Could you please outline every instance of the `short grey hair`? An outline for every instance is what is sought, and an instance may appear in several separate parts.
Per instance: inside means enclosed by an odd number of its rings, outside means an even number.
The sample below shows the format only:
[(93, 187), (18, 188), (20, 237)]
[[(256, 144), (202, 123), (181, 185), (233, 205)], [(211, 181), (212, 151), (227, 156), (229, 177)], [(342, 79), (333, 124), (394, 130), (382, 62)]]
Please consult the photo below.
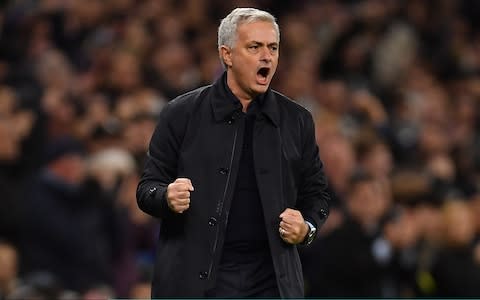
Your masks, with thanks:
[[(263, 21), (272, 23), (277, 34), (277, 39), (279, 43), (280, 39), (280, 32), (279, 27), (274, 16), (268, 12), (253, 8), (236, 8), (222, 20), (218, 28), (218, 50), (222, 46), (226, 46), (232, 49), (236, 41), (237, 35), (237, 30), (240, 24), (249, 23), (260, 21)], [(220, 58), (223, 64), (225, 65), (222, 58)]]

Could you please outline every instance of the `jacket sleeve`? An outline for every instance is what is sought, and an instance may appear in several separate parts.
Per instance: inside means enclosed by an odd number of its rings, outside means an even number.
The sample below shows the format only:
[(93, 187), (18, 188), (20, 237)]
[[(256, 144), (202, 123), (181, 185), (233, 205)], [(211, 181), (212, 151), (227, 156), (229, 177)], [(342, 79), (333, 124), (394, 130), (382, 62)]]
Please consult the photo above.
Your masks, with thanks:
[(146, 213), (157, 218), (165, 219), (176, 215), (168, 206), (166, 199), (166, 192), (168, 185), (177, 178), (177, 168), (179, 153), (185, 129), (185, 121), (183, 117), (176, 114), (173, 105), (175, 101), (170, 101), (164, 108), (160, 114), (158, 123), (151, 139), (144, 168), (143, 173), (138, 186), (136, 195), (139, 208)]
[(302, 169), (301, 178), (298, 190), (297, 207), (305, 219), (315, 224), (317, 229), (321, 227), (328, 217), (330, 196), (327, 190), (327, 180), (323, 168), (323, 164), (319, 156), (319, 152), (315, 137), (315, 129), (313, 120), (311, 114), (307, 112), (307, 116), (303, 118), (303, 124), (302, 139), (303, 143), (302, 162)]

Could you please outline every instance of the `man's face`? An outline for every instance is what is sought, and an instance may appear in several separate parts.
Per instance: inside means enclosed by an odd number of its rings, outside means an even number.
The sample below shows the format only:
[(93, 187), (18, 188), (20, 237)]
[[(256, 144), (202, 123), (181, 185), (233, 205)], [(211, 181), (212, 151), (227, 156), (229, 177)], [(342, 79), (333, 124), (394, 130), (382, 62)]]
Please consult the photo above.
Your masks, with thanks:
[(229, 86), (232, 91), (237, 97), (245, 99), (251, 99), (258, 95), (266, 92), (269, 86), (277, 67), (279, 51), (279, 43), (274, 25), (271, 22), (260, 21), (251, 23), (244, 23), (238, 26), (237, 31), (237, 39), (233, 48), (222, 46), (221, 53), (227, 66), (228, 73), (227, 80)]

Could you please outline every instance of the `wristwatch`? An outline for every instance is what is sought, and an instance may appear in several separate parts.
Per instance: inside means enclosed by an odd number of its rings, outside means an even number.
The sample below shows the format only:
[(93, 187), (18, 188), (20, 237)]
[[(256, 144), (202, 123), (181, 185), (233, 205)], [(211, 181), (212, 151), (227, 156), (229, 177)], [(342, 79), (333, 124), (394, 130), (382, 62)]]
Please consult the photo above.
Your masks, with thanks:
[(305, 221), (309, 228), (306, 236), (302, 244), (305, 245), (310, 245), (313, 241), (315, 237), (317, 232), (317, 228), (310, 222), (309, 221)]

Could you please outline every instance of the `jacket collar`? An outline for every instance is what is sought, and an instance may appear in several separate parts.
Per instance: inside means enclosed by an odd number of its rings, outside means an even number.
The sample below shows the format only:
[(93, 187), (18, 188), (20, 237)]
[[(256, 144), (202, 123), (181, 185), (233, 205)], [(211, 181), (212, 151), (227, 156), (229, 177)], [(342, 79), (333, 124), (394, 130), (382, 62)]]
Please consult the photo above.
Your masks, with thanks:
[[(242, 107), (240, 102), (227, 85), (227, 74), (225, 70), (222, 76), (215, 81), (213, 87), (212, 107), (214, 115), (216, 121), (223, 121), (232, 118), (235, 113), (241, 111)], [(260, 113), (268, 118), (272, 122), (274, 126), (278, 127), (279, 121), (279, 109), (273, 91), (269, 88), (266, 93), (258, 96), (254, 101), (258, 101), (260, 109)]]

